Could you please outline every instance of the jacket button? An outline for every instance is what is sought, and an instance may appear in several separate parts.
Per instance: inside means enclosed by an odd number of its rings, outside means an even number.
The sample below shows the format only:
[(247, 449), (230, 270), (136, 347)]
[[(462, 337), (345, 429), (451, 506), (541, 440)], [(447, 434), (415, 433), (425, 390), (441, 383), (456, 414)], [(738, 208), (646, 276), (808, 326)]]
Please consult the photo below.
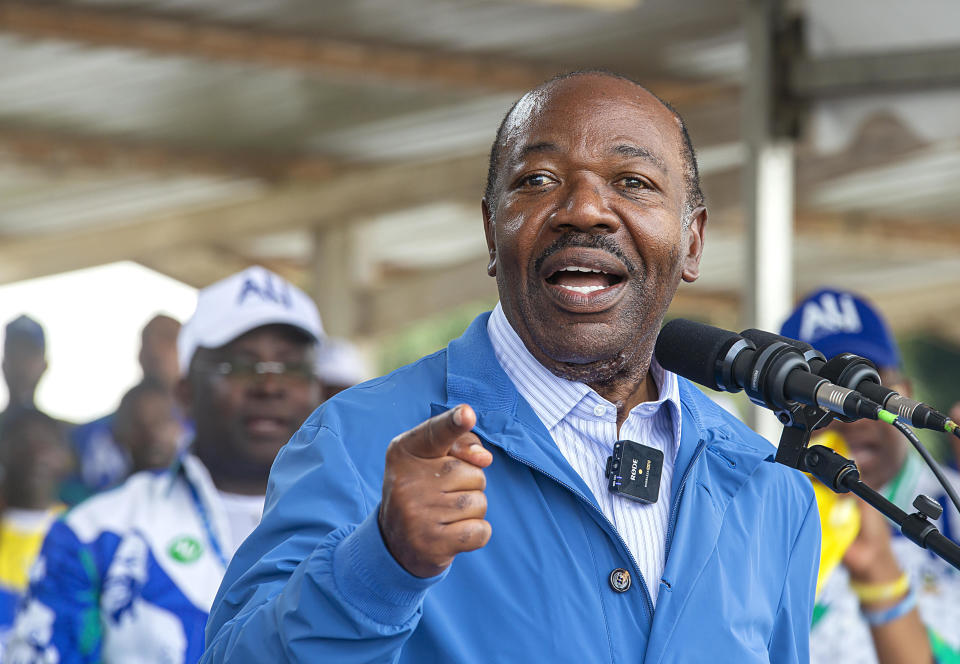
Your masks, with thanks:
[(619, 593), (625, 592), (631, 587), (632, 581), (629, 571), (621, 568), (617, 568), (612, 571), (609, 577), (609, 582), (612, 589)]

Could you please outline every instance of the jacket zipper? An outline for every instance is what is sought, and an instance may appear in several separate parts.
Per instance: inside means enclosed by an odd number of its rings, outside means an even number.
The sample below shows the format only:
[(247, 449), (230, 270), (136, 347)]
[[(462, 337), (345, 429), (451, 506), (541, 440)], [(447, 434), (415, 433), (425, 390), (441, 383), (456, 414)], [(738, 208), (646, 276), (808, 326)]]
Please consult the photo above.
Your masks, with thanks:
[(654, 609), (651, 597), (643, 575), (632, 553), (622, 537), (612, 523), (600, 509), (578, 490), (555, 476), (547, 472), (542, 468), (504, 449), (507, 455), (513, 459), (535, 470), (566, 488), (600, 515), (603, 520), (610, 526), (610, 530), (616, 535), (624, 550), (627, 554), (633, 566), (636, 575), (640, 581), (640, 585), (643, 591), (649, 618), (652, 623)]
[(679, 505), (681, 501), (689, 474), (697, 462), (706, 447), (706, 441), (701, 440), (697, 448), (693, 457), (682, 475), (676, 498), (671, 508), (670, 518), (668, 524), (664, 559), (667, 560), (671, 549), (675, 525), (678, 517)]

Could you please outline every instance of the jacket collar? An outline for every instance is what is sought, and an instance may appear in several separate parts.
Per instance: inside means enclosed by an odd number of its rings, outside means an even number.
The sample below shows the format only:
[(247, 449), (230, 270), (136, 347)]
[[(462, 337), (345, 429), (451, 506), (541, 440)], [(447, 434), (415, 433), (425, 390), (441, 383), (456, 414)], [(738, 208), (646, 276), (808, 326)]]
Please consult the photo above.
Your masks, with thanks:
[(574, 489), (595, 506), (596, 502), (592, 493), (583, 480), (571, 467), (530, 405), (521, 397), (497, 360), (487, 332), (487, 325), (490, 313), (486, 312), (477, 317), (461, 337), (451, 342), (447, 349), (447, 401), (442, 404), (432, 404), (433, 415), (465, 402), (474, 408), (478, 419), (475, 431), (483, 440), (502, 449), (509, 455), (535, 468)]
[[(490, 443), (568, 484), (579, 488), (593, 503), (592, 494), (579, 476), (569, 465), (534, 411), (519, 394), (497, 360), (487, 332), (490, 311), (477, 317), (462, 335), (447, 346), (447, 363), (446, 402), (432, 404), (434, 415), (462, 403), (471, 404), (478, 416), (477, 432)], [(729, 481), (717, 487), (717, 497), (725, 506), (760, 461), (773, 458), (773, 447), (761, 455), (756, 448), (735, 442), (737, 436), (730, 425), (706, 397), (686, 379), (678, 378), (682, 415), (681, 436), (677, 454), (671, 504), (675, 503), (683, 477), (702, 443), (732, 471)]]
[[(581, 382), (569, 380), (556, 376), (533, 356), (505, 316), (499, 301), (488, 319), (487, 326), (488, 335), (497, 360), (521, 395), (530, 405), (548, 431), (552, 431), (563, 420), (572, 415), (576, 418), (593, 419), (596, 405), (610, 406), (615, 412), (615, 407), (587, 385)], [(669, 410), (673, 425), (673, 438), (670, 446), (663, 451), (674, 456), (680, 433), (682, 419), (677, 376), (663, 369), (653, 358), (650, 364), (650, 372), (654, 377), (658, 391), (654, 406), (662, 406)], [(636, 413), (631, 413), (630, 417), (637, 417)]]

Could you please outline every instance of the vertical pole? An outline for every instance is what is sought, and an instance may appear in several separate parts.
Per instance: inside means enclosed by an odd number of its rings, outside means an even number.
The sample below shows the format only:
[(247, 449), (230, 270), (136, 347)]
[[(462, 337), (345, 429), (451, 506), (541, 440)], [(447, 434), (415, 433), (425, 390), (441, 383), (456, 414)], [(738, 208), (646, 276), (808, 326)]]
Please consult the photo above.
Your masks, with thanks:
[[(775, 124), (776, 103), (775, 90), (775, 30), (782, 8), (779, 0), (746, 0), (745, 30), (748, 47), (748, 60), (742, 110), (742, 135), (746, 146), (747, 158), (744, 170), (744, 209), (747, 232), (747, 261), (745, 278), (743, 322), (746, 326), (775, 331), (790, 311), (794, 300), (795, 279), (793, 254), (795, 173), (793, 139), (776, 135)], [(752, 407), (750, 423), (758, 432), (774, 442), (778, 440), (782, 427), (772, 415), (763, 409)]]
[(353, 237), (349, 224), (316, 230), (314, 237), (314, 246), (312, 270), (312, 294), (318, 306), (326, 333), (331, 336), (350, 338), (356, 333), (359, 321), (355, 274), (356, 266)]

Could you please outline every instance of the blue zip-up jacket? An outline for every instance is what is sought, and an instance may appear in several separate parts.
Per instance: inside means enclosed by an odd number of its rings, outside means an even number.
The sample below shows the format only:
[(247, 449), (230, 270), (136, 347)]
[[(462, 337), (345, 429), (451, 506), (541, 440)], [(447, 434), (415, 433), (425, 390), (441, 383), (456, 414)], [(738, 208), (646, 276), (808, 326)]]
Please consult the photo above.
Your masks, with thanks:
[[(773, 463), (773, 447), (714, 404), (689, 383), (681, 379), (682, 435), (671, 501), (666, 564), (662, 579), (643, 579), (621, 537), (499, 365), (487, 335), (487, 313), (446, 349), (386, 376), (341, 393), (317, 410), (279, 455), (272, 470), (263, 520), (232, 560), (210, 614), (204, 662), (332, 662), (477, 663), (530, 661), (591, 663), (806, 662), (819, 544), (819, 522), (811, 485), (801, 474)], [(377, 523), (385, 450), (392, 437), (462, 402), (472, 405), (479, 417), (475, 431), (495, 458), (486, 471), (491, 540), (482, 550), (458, 555), (447, 572), (429, 579), (414, 578), (395, 562), (383, 543)], [(618, 568), (627, 569), (635, 581), (625, 593), (614, 592), (609, 575)], [(655, 615), (646, 587), (661, 583)]]

